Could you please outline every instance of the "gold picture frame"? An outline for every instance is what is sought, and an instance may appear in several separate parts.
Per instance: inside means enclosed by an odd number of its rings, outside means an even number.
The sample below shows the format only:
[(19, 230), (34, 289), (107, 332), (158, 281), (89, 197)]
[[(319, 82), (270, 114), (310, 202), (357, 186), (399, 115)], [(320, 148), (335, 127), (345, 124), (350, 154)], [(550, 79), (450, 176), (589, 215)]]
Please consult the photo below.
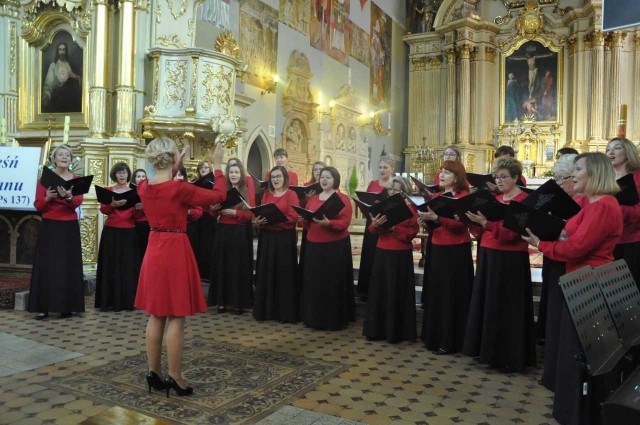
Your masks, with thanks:
[[(37, 130), (60, 129), (64, 128), (64, 116), (68, 115), (71, 119), (70, 128), (78, 130), (86, 130), (89, 126), (88, 112), (89, 108), (89, 94), (90, 76), (87, 72), (92, 54), (90, 47), (92, 43), (90, 32), (88, 28), (77, 25), (69, 14), (63, 11), (51, 9), (37, 15), (27, 26), (23, 24), (22, 37), (20, 41), (20, 51), (19, 74), (21, 78), (19, 84), (20, 88), (18, 125), (20, 130)], [(49, 111), (42, 107), (43, 97), (43, 86), (51, 60), (50, 56), (55, 54), (56, 46), (62, 42), (66, 43), (68, 47), (80, 61), (71, 64), (73, 74), (81, 77), (77, 81), (80, 100), (79, 108), (64, 109)], [(77, 69), (80, 62), (82, 69)], [(50, 117), (55, 119), (49, 122)]]
[(507, 125), (515, 120), (524, 121), (534, 121), (545, 123), (562, 125), (563, 99), (563, 67), (564, 51), (562, 47), (555, 46), (549, 41), (539, 36), (532, 39), (523, 39), (513, 45), (505, 52), (501, 54), (500, 71), (500, 125)]

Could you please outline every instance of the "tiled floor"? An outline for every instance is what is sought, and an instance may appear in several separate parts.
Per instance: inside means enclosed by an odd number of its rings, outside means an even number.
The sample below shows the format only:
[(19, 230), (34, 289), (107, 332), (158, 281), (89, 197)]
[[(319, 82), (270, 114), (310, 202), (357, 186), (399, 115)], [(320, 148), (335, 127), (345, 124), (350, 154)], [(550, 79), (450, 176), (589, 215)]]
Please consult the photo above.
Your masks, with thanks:
[[(475, 363), (472, 359), (462, 356), (435, 356), (419, 343), (388, 344), (383, 342), (368, 342), (361, 335), (361, 320), (341, 332), (323, 332), (306, 329), (303, 325), (257, 322), (247, 313), (241, 316), (209, 312), (189, 319), (187, 323), (186, 338), (220, 342), (337, 363), (343, 366), (342, 372), (323, 381), (314, 388), (291, 397), (272, 409), (273, 417), (264, 415), (259, 424), (352, 424), (346, 420), (372, 424), (515, 424), (556, 424), (551, 417), (552, 393), (537, 384), (541, 370), (533, 369), (526, 374), (501, 374)], [(89, 308), (84, 315), (61, 320), (54, 315), (45, 321), (36, 321), (31, 313), (2, 310), (0, 316), (0, 352), (0, 359), (23, 362), (42, 361), (47, 345), (54, 351), (45, 356), (51, 364), (33, 363), (34, 369), (13, 372), (0, 378), (0, 424), (75, 424), (102, 413), (117, 404), (67, 391), (55, 383), (77, 373), (144, 354), (144, 333), (146, 318), (143, 312), (100, 313)], [(179, 406), (186, 401), (172, 396), (171, 404)], [(286, 404), (305, 411), (282, 409)], [(87, 297), (86, 306), (93, 305), (93, 298)], [(320, 417), (308, 411), (334, 416)], [(139, 392), (147, 392), (141, 384)], [(156, 394), (158, 402), (164, 396)]]

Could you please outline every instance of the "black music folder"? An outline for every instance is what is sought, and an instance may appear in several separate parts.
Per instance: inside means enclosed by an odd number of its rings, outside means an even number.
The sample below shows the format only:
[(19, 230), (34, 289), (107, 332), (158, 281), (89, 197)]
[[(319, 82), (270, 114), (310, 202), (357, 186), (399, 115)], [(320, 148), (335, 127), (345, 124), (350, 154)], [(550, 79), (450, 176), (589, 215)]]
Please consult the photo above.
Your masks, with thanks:
[(74, 178), (75, 179), (66, 180), (47, 167), (42, 168), (41, 183), (47, 188), (51, 188), (56, 189), (58, 185), (62, 187), (66, 190), (72, 189), (72, 193), (74, 196), (84, 194), (88, 192), (92, 183), (93, 175)]
[(337, 192), (334, 192), (315, 212), (298, 206), (293, 206), (294, 210), (296, 210), (301, 217), (310, 222), (313, 218), (322, 219), (324, 215), (329, 219), (334, 219), (345, 206), (345, 204), (339, 196)]
[(503, 223), (504, 227), (525, 236), (528, 235), (526, 228), (530, 229), (532, 233), (544, 241), (557, 241), (560, 235), (565, 226), (565, 221), (561, 218), (544, 211), (532, 208), (522, 203), (515, 201), (511, 201), (507, 207), (507, 211)]
[(638, 190), (635, 184), (633, 173), (630, 173), (616, 180), (621, 189), (622, 190), (615, 195), (620, 205), (629, 206), (633, 206), (637, 204), (640, 200), (638, 196)]
[(389, 197), (387, 190), (383, 190), (380, 192), (372, 192), (356, 191), (356, 194), (359, 200), (367, 204), (371, 205), (375, 203), (379, 202)]
[(115, 199), (116, 201), (125, 199), (127, 201), (124, 205), (116, 208), (117, 209), (127, 209), (135, 206), (135, 204), (141, 202), (136, 190), (129, 190), (125, 192), (119, 193), (112, 191), (100, 186), (95, 185), (96, 195), (98, 202), (102, 204), (107, 205), (111, 204), (112, 200)]
[(268, 225), (274, 225), (286, 222), (289, 220), (282, 211), (280, 211), (274, 203), (267, 203), (259, 206), (250, 208), (251, 211), (255, 217), (261, 217), (266, 219)]
[(581, 209), (580, 205), (575, 202), (555, 181), (550, 179), (531, 193), (527, 198), (522, 201), (522, 204), (533, 209), (538, 210), (545, 213), (549, 212), (554, 215), (563, 219), (567, 220), (577, 214)]
[(136, 184), (132, 181), (129, 184), (129, 188), (133, 190), (137, 190), (138, 185)]
[(457, 199), (455, 205), (455, 212), (463, 221), (468, 222), (465, 212), (469, 211), (475, 214), (479, 211), (490, 221), (498, 221), (504, 219), (507, 205), (499, 202), (495, 198), (489, 190), (478, 190), (477, 192)]
[(308, 186), (289, 186), (289, 189), (293, 190), (301, 201), (305, 199), (311, 192), (315, 192), (316, 195), (322, 191), (319, 183), (315, 183)]
[(254, 181), (254, 187), (261, 190), (266, 190), (268, 187), (269, 183), (267, 180), (263, 181), (259, 179), (252, 174), (249, 174)]
[(365, 214), (371, 214), (375, 216), (379, 214), (387, 216), (387, 221), (382, 226), (383, 228), (388, 229), (412, 217), (413, 213), (407, 204), (404, 197), (401, 193), (398, 193), (372, 205), (363, 202), (354, 198), (354, 200), (358, 206), (360, 206)]
[(494, 183), (495, 185), (495, 180), (493, 174), (479, 174), (471, 173), (467, 172), (466, 174), (467, 180), (471, 186), (475, 187), (479, 189), (486, 189), (487, 187), (486, 183)]
[(419, 191), (425, 189), (432, 193), (438, 192), (441, 190), (439, 185), (428, 185), (416, 178), (412, 176), (410, 176), (411, 179)]
[(249, 206), (245, 199), (237, 188), (233, 187), (233, 188), (227, 191), (226, 199), (221, 205), (220, 210), (229, 209), (234, 207), (241, 203)]
[(212, 189), (214, 185), (215, 178), (213, 172), (208, 172), (210, 173), (206, 174), (193, 182), (193, 184), (199, 187), (207, 189)]
[(418, 210), (425, 212), (429, 208), (440, 217), (454, 219), (457, 212), (456, 205), (459, 200), (451, 196), (441, 195), (418, 207)]

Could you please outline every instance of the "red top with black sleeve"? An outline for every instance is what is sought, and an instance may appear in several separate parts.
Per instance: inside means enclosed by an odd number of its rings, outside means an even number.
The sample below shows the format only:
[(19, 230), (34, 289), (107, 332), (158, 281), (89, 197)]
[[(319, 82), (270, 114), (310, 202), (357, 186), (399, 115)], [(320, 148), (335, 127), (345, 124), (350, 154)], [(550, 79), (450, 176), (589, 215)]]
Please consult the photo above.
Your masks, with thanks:
[(568, 221), (565, 228), (567, 239), (563, 241), (541, 241), (537, 248), (547, 257), (556, 261), (566, 262), (567, 273), (588, 265), (595, 267), (614, 261), (613, 250), (623, 232), (623, 214), (615, 197), (608, 195), (583, 206), (582, 210)]
[(274, 203), (280, 211), (282, 211), (288, 219), (286, 222), (274, 225), (263, 226), (265, 230), (273, 230), (277, 231), (282, 230), (287, 230), (295, 228), (297, 222), (298, 216), (297, 212), (291, 206), (299, 206), (298, 197), (294, 191), (287, 189), (282, 196), (278, 197), (274, 196), (270, 191), (265, 191), (262, 197), (262, 204)]
[[(627, 206), (621, 205), (620, 207), (623, 215), (624, 231), (618, 243), (621, 244), (631, 243), (640, 241), (640, 203), (633, 206)], [(634, 183), (640, 197), (640, 170), (633, 172)]]
[(409, 205), (409, 207), (413, 213), (412, 217), (398, 224), (390, 229), (386, 229), (374, 226), (373, 223), (369, 225), (369, 230), (371, 233), (378, 234), (377, 248), (389, 250), (412, 250), (413, 248), (412, 241), (418, 233), (419, 227), (417, 221), (417, 211), (413, 205)]
[[(466, 243), (470, 243), (470, 236), (468, 227), (462, 222), (452, 219), (443, 217), (439, 217), (440, 226), (437, 227), (431, 232), (432, 236), (432, 243), (435, 245), (454, 245)], [(468, 195), (469, 191), (462, 191), (454, 195), (455, 198), (461, 198)], [(439, 193), (434, 195), (435, 198), (442, 195)]]
[[(480, 246), (491, 249), (507, 251), (517, 251), (528, 252), (528, 245), (517, 232), (511, 231), (503, 226), (503, 220), (499, 221), (488, 221), (485, 227), (481, 232), (482, 233)], [(521, 203), (529, 194), (522, 192), (512, 199)], [(495, 197), (497, 201), (508, 205), (510, 201), (505, 201), (503, 193)], [(477, 228), (477, 226), (472, 227)]]
[[(134, 228), (136, 219), (140, 215), (139, 211), (132, 207), (124, 209), (115, 209), (109, 204), (100, 204), (100, 211), (108, 217), (103, 225), (116, 228)], [(107, 187), (106, 189), (113, 191), (113, 187)]]
[[(345, 206), (334, 219), (329, 219), (329, 226), (322, 226), (314, 222), (302, 221), (302, 227), (308, 229), (307, 238), (310, 242), (321, 243), (331, 242), (344, 239), (349, 236), (348, 228), (351, 222), (352, 210), (351, 201), (349, 197), (337, 190), (336, 192)], [(316, 211), (326, 201), (320, 200), (319, 194), (313, 196), (307, 201), (306, 208), (312, 211)]]
[[(221, 214), (220, 210), (213, 214), (218, 217), (219, 223), (224, 224), (238, 225), (243, 224), (243, 225), (251, 221), (253, 217), (253, 214), (250, 210), (242, 208), (243, 209), (234, 209), (236, 214), (235, 216), (229, 216)], [(251, 197), (251, 195), (248, 195), (248, 201), (249, 205), (253, 207), (255, 203), (254, 198)]]
[[(69, 201), (57, 196), (46, 202), (46, 195), (47, 189), (39, 180), (36, 190), (36, 199), (35, 197), (34, 205), (37, 211), (42, 212), (42, 217), (49, 220), (68, 221), (79, 220), (75, 210), (83, 203), (83, 195), (76, 195)], [(80, 177), (75, 175), (73, 178)]]

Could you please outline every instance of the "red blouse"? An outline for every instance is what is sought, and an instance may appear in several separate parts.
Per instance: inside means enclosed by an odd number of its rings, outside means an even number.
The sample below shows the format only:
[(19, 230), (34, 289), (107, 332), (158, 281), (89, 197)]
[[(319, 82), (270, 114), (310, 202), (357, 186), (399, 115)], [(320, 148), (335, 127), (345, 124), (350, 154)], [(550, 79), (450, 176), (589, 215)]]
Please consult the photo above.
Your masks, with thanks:
[[(134, 228), (136, 219), (140, 215), (139, 211), (132, 207), (125, 209), (115, 209), (109, 204), (100, 204), (100, 211), (108, 217), (103, 225), (116, 228)], [(113, 191), (113, 187), (107, 187), (106, 189)]]
[(298, 216), (297, 212), (291, 207), (300, 205), (296, 193), (291, 190), (287, 189), (282, 196), (278, 197), (275, 196), (268, 190), (263, 193), (262, 200), (262, 204), (274, 203), (280, 211), (282, 211), (288, 219), (288, 221), (276, 225), (264, 226), (264, 230), (273, 230), (278, 231), (283, 230), (287, 230), (295, 228), (297, 222)]
[[(503, 221), (488, 221), (485, 228), (481, 230), (481, 242), (479, 246), (492, 249), (507, 251), (517, 251), (528, 252), (528, 246), (527, 242), (523, 240), (519, 234), (503, 227)], [(520, 192), (513, 200), (521, 202), (529, 195), (524, 192)], [(497, 201), (508, 205), (510, 201), (505, 201), (503, 193), (495, 197)]]
[(386, 229), (374, 226), (373, 223), (369, 225), (369, 230), (371, 233), (378, 234), (377, 248), (389, 250), (412, 250), (413, 248), (412, 241), (418, 233), (419, 228), (417, 220), (417, 211), (413, 205), (409, 205), (409, 207), (413, 213), (412, 217), (398, 224), (390, 229)]
[[(618, 243), (621, 244), (631, 243), (640, 241), (640, 203), (633, 206), (620, 206), (623, 215), (624, 231)], [(640, 170), (633, 172), (634, 183), (640, 197)]]
[(585, 205), (582, 210), (568, 221), (564, 229), (568, 238), (563, 241), (541, 241), (538, 246), (539, 251), (552, 260), (566, 262), (567, 273), (588, 265), (595, 267), (614, 261), (613, 250), (620, 239), (623, 229), (623, 213), (615, 197), (611, 196), (605, 196), (596, 201)]
[[(36, 197), (34, 202), (34, 206), (38, 212), (42, 212), (42, 217), (49, 220), (66, 221), (70, 221), (79, 220), (75, 210), (83, 203), (83, 195), (73, 196), (71, 202), (57, 196), (49, 201), (45, 201), (47, 189), (39, 180), (36, 190)], [(75, 175), (73, 178), (80, 177)]]
[[(220, 213), (220, 211), (217, 211), (214, 216), (217, 216), (219, 223), (224, 224), (238, 225), (242, 224), (243, 225), (251, 221), (253, 217), (253, 213), (249, 210), (245, 209), (235, 209), (236, 213), (236, 216), (227, 216)], [(252, 198), (250, 194), (248, 194), (248, 201), (249, 205), (253, 207), (255, 204), (255, 198)]]
[[(466, 243), (470, 243), (469, 229), (464, 223), (453, 219), (443, 217), (439, 217), (440, 226), (436, 227), (432, 232), (432, 243), (436, 245), (454, 245)], [(455, 198), (461, 198), (468, 195), (469, 191), (462, 191), (454, 195)], [(434, 198), (442, 195), (439, 193), (434, 195)]]
[[(314, 222), (303, 221), (301, 226), (308, 229), (307, 238), (310, 242), (323, 243), (331, 242), (344, 239), (349, 236), (348, 228), (351, 222), (352, 212), (351, 202), (350, 198), (338, 190), (336, 192), (345, 206), (334, 219), (329, 219), (329, 226), (325, 227)], [(326, 201), (320, 200), (319, 194), (313, 196), (307, 201), (306, 208), (312, 211), (316, 211)]]

